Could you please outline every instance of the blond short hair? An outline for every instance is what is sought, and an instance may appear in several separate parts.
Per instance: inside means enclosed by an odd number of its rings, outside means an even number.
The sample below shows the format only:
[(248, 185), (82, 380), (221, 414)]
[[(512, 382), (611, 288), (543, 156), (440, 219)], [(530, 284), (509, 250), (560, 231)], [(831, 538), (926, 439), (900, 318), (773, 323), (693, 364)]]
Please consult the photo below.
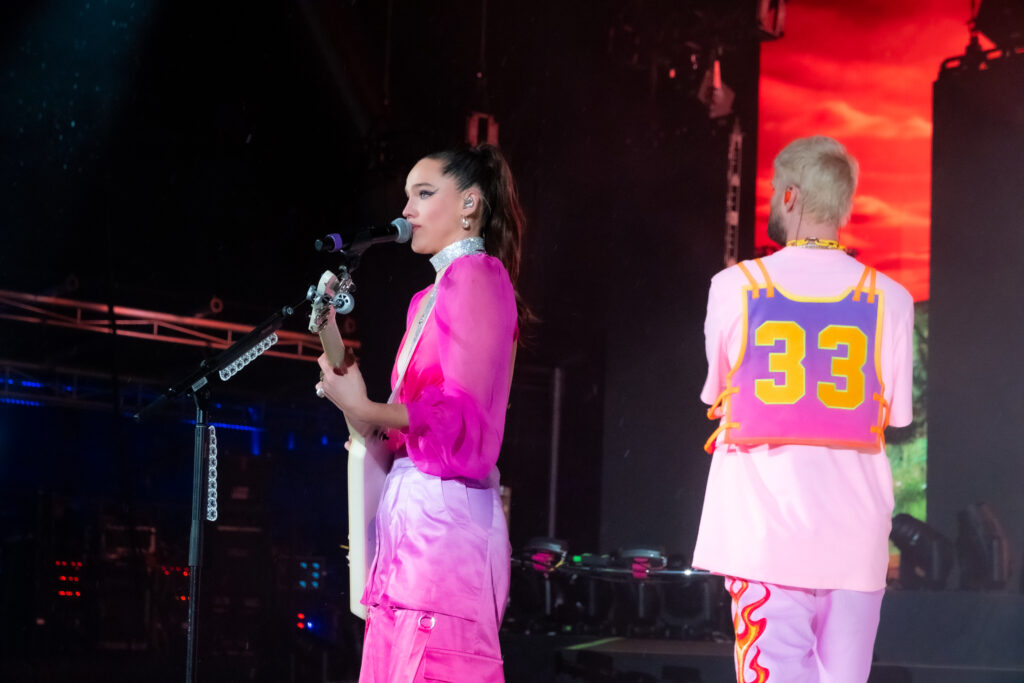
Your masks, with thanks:
[(787, 145), (774, 159), (775, 177), (773, 181), (776, 187), (796, 186), (801, 190), (804, 201), (804, 210), (814, 220), (840, 227), (847, 223), (851, 215), (853, 195), (858, 181), (859, 166), (855, 158), (850, 155), (842, 144), (832, 138), (824, 136), (813, 136), (797, 139)]

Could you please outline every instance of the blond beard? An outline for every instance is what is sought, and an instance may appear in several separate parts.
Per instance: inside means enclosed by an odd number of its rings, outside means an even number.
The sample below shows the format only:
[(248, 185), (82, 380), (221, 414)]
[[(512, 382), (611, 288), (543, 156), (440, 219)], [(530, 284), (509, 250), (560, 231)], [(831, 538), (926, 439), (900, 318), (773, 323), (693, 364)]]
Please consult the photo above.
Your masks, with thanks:
[(784, 225), (778, 214), (773, 207), (770, 207), (767, 227), (769, 238), (781, 246), (785, 246), (787, 241), (787, 237)]

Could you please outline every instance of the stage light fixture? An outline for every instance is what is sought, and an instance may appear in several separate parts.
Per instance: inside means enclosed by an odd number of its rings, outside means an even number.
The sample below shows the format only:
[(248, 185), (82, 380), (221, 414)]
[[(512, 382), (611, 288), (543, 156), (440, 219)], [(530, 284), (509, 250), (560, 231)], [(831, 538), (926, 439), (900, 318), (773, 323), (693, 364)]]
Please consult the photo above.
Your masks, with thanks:
[(722, 80), (720, 50), (717, 50), (711, 61), (710, 65), (706, 71), (697, 93), (697, 98), (707, 109), (708, 115), (712, 120), (733, 114), (733, 105), (735, 98), (735, 91)]
[(561, 630), (572, 625), (574, 619), (566, 611), (573, 611), (567, 593), (568, 576), (558, 570), (565, 564), (569, 548), (564, 540), (546, 537), (530, 538), (522, 550), (513, 554), (513, 567), (520, 569), (513, 572), (511, 579), (511, 598), (505, 622), (527, 632), (534, 630)]
[(1000, 48), (1009, 53), (1013, 52), (1015, 47), (1024, 46), (1024, 7), (1019, 0), (983, 0), (974, 19), (974, 27), (981, 32)]
[(651, 578), (666, 567), (668, 560), (661, 549), (638, 547), (633, 547), (620, 550), (616, 555), (620, 567), (629, 569), (632, 581), (622, 585), (619, 592), (623, 608), (621, 612), (622, 616), (630, 615), (625, 626), (626, 632), (636, 635), (648, 635), (653, 631), (661, 609), (661, 595), (656, 586), (649, 586)]
[(529, 540), (525, 548), (526, 553), (534, 570), (549, 573), (559, 567), (565, 560), (568, 550), (565, 540), (543, 537), (534, 537)]
[(633, 578), (642, 580), (647, 578), (651, 573), (665, 568), (668, 560), (660, 549), (636, 548), (623, 549), (617, 554), (620, 560), (631, 569)]
[(781, 38), (784, 34), (786, 11), (786, 0), (758, 0), (757, 25), (759, 34), (762, 40), (770, 41)]
[(940, 590), (945, 589), (953, 562), (953, 545), (951, 541), (932, 527), (908, 514), (902, 513), (893, 518), (890, 538), (900, 551), (899, 583), (906, 589), (923, 589)]
[(999, 590), (1006, 587), (1012, 570), (1011, 552), (1008, 538), (994, 509), (990, 504), (984, 502), (970, 505), (958, 513), (958, 530), (957, 547), (960, 566), (960, 588), (970, 590)]

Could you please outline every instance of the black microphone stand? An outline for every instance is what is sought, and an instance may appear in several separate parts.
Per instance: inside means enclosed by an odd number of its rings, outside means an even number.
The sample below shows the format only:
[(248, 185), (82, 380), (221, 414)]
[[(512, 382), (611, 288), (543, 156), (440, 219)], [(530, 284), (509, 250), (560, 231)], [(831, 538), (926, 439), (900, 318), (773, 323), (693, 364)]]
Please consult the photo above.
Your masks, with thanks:
[[(187, 627), (186, 683), (194, 683), (198, 660), (198, 640), (197, 619), (199, 610), (200, 582), (204, 533), (202, 509), (207, 508), (207, 521), (216, 521), (216, 463), (209, 460), (210, 431), (209, 412), (211, 401), (211, 376), (218, 375), (226, 381), (276, 341), (272, 336), (295, 311), (309, 301), (305, 299), (294, 305), (283, 307), (215, 357), (202, 361), (197, 369), (133, 415), (136, 421), (141, 421), (168, 401), (183, 396), (192, 396), (196, 406), (194, 440), (192, 510), (189, 551), (189, 603)], [(208, 477), (207, 488), (203, 487), (204, 471)]]

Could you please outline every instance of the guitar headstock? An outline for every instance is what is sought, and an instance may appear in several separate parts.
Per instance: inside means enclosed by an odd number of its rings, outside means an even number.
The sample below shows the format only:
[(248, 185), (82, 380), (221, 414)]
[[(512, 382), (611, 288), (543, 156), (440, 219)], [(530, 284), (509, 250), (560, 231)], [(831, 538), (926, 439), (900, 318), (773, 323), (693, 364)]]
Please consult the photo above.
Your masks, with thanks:
[(347, 269), (342, 267), (337, 274), (329, 270), (323, 272), (317, 286), (308, 288), (307, 297), (312, 302), (312, 310), (308, 328), (310, 332), (315, 333), (321, 332), (336, 312), (346, 315), (354, 309), (355, 303), (350, 291), (354, 290), (354, 284)]

